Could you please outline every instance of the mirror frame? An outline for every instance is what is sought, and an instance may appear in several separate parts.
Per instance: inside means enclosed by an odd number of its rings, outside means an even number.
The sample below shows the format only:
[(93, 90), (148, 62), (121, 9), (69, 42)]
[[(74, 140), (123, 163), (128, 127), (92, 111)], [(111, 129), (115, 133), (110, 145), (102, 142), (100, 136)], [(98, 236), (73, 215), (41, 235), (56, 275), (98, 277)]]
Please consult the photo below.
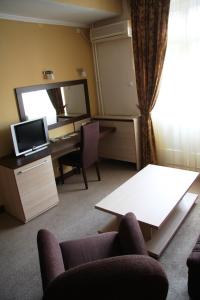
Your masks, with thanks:
[(27, 121), (23, 103), (22, 94), (22, 93), (31, 91), (35, 91), (43, 89), (50, 89), (62, 87), (67, 86), (71, 86), (83, 84), (84, 88), (86, 107), (87, 113), (76, 117), (72, 117), (65, 119), (63, 117), (63, 121), (60, 121), (54, 124), (48, 125), (48, 129), (51, 129), (59, 127), (87, 118), (91, 116), (90, 111), (90, 107), (88, 90), (87, 81), (86, 79), (82, 79), (80, 80), (76, 80), (59, 82), (47, 84), (43, 84), (24, 87), (15, 88), (15, 94), (17, 102), (17, 106), (20, 119), (20, 121)]

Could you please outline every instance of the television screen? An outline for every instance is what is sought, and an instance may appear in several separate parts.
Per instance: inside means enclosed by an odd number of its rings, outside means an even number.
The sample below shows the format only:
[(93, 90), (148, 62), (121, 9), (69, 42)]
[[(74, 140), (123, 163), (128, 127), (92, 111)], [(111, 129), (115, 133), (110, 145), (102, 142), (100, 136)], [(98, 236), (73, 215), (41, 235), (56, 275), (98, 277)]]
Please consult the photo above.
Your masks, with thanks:
[(12, 124), (11, 127), (11, 131), (13, 142), (15, 152), (16, 156), (22, 155), (23, 154), (27, 155), (43, 149), (48, 143), (48, 130), (45, 116), (44, 118), (37, 119), (29, 121), (21, 122), (16, 124)]

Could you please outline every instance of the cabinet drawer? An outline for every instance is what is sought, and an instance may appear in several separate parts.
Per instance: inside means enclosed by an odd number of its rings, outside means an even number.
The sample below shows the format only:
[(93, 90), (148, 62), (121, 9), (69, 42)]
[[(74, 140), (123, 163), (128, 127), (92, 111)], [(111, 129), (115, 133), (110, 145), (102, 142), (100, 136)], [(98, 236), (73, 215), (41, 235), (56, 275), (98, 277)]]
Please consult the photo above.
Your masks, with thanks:
[(41, 213), (57, 203), (58, 201), (57, 189), (56, 188), (53, 170), (51, 158), (52, 157), (48, 156), (47, 157), (40, 159), (15, 170), (15, 174), (18, 190), (21, 200), (24, 211), (26, 221)]
[(133, 121), (128, 122), (120, 121), (114, 121), (110, 120), (112, 121), (100, 121), (101, 126), (111, 126), (116, 128), (115, 132), (110, 135), (105, 137), (104, 139), (101, 139), (99, 147), (99, 155), (103, 157), (121, 160), (132, 162), (136, 162), (136, 154), (134, 125)]

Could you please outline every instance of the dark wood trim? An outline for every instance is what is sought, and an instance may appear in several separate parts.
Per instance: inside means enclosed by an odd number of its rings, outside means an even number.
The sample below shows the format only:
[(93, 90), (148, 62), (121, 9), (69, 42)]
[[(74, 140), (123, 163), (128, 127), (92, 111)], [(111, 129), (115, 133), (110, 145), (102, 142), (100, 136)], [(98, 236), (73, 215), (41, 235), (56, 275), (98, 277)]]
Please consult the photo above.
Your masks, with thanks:
[(105, 126), (100, 126), (100, 139), (104, 138), (104, 136), (106, 136), (110, 133), (112, 133), (116, 131), (116, 128), (114, 127), (109, 127), (107, 126), (103, 127)]
[(68, 118), (67, 116), (65, 120), (63, 116), (63, 121), (60, 121), (54, 124), (48, 126), (48, 129), (51, 129), (49, 130), (63, 126), (67, 124), (70, 124), (80, 120), (82, 120), (90, 117), (90, 114), (85, 114), (80, 116), (74, 117), (73, 117)]
[(115, 118), (110, 119), (112, 118), (105, 118), (107, 117), (103, 118), (93, 117), (94, 120), (103, 121), (113, 121), (128, 122), (133, 122), (133, 119), (135, 118), (130, 119), (132, 118), (129, 119), (125, 119)]
[(87, 113), (79, 116), (77, 117), (69, 117), (71, 118), (66, 117), (64, 120), (48, 126), (48, 129), (51, 129), (60, 127), (74, 122), (80, 120), (90, 117), (90, 110), (89, 95), (88, 90), (87, 79), (79, 79), (81, 80), (76, 80), (59, 82), (47, 84), (43, 84), (16, 88), (14, 89), (16, 98), (18, 112), (20, 119), (20, 121), (27, 121), (23, 103), (22, 94), (22, 93), (26, 92), (35, 91), (43, 89), (51, 89), (66, 86), (71, 86), (76, 85), (83, 84), (84, 88), (86, 107)]
[(5, 211), (4, 205), (0, 205), (0, 213), (6, 212)]

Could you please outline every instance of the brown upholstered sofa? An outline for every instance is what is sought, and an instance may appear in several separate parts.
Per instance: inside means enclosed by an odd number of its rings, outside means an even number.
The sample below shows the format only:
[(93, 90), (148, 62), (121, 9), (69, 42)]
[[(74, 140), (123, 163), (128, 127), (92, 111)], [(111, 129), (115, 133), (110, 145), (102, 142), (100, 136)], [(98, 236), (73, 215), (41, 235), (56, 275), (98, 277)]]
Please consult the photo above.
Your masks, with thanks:
[(199, 300), (200, 298), (200, 255), (200, 236), (199, 236), (195, 245), (190, 255), (187, 260), (188, 272), (188, 292), (192, 300)]
[(159, 262), (148, 256), (143, 238), (137, 221), (135, 217), (132, 213), (128, 213), (121, 221), (118, 232), (113, 232), (98, 234), (77, 240), (72, 240), (59, 243), (52, 233), (46, 230), (40, 230), (38, 233), (38, 247), (44, 294), (43, 300), (60, 299), (58, 300), (67, 299), (93, 299), (107, 299), (111, 300), (124, 299), (147, 300), (147, 299), (162, 300), (166, 299), (168, 290), (168, 281), (166, 275)]

